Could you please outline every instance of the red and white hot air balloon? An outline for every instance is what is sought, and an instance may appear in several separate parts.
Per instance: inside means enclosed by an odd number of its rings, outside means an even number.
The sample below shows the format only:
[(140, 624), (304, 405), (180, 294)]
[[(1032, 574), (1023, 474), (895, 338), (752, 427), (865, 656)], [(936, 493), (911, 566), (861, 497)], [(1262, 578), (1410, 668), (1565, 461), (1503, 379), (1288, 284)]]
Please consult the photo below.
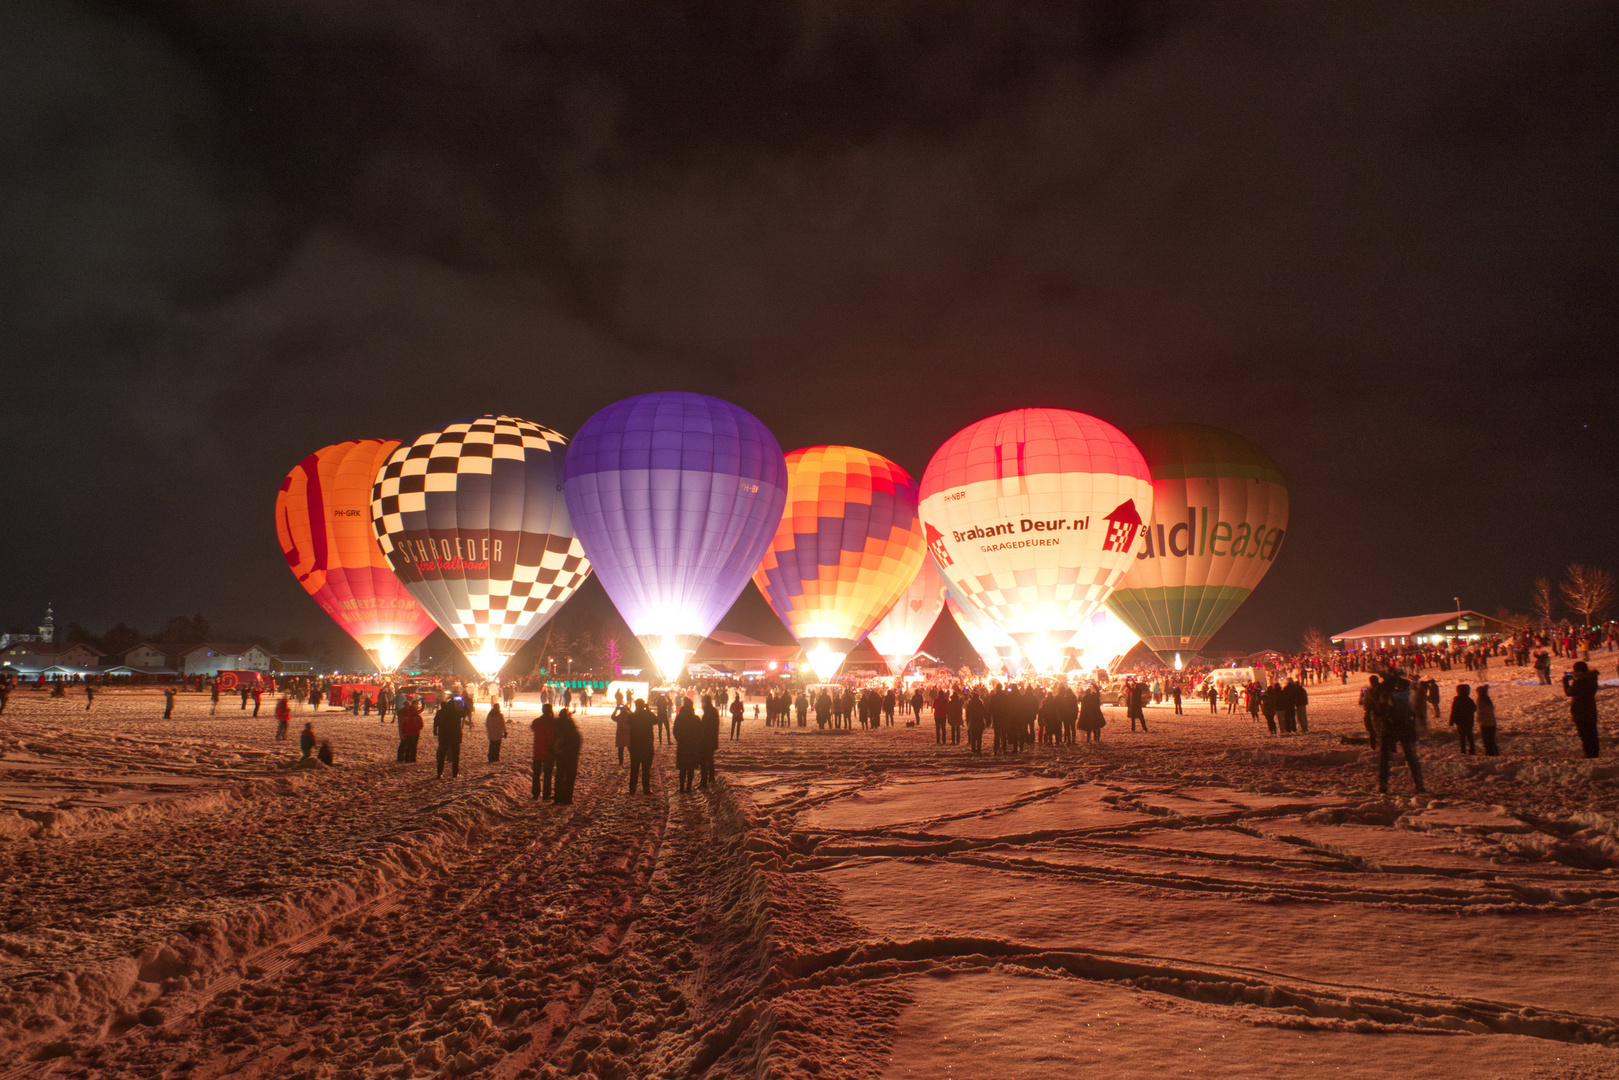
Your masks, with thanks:
[(920, 513), (929, 547), (943, 575), (976, 607), (1014, 640), (1037, 668), (1054, 668), (1065, 645), (1111, 593), (1131, 564), (1152, 511), (1153, 483), (1143, 455), (1122, 431), (1100, 419), (1068, 410), (1041, 408), (1001, 413), (968, 426), (946, 441), (930, 460), (922, 480)]

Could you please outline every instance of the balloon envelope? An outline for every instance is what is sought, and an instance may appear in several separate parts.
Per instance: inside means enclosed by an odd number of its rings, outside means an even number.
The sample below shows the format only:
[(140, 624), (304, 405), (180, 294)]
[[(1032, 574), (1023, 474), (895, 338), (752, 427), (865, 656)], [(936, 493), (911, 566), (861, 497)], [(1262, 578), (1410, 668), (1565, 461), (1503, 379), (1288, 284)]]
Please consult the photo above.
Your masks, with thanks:
[(848, 446), (816, 446), (786, 454), (787, 506), (767, 551), (753, 578), (763, 596), (804, 648), (820, 678), (830, 678), (850, 650), (878, 623), (915, 577), (926, 553), (917, 510), (917, 486), (906, 470), (879, 455)]
[(447, 425), (395, 450), (374, 478), (370, 510), (377, 540), (399, 578), (480, 672), (492, 676), (562, 606), (591, 571), (571, 525), (561, 492), (564, 436), (538, 425), (505, 415), (487, 415)]
[(787, 491), (786, 467), (779, 445), (762, 422), (736, 405), (698, 393), (664, 392), (631, 397), (602, 409), (583, 424), (567, 452), (565, 496), (581, 541), (610, 599), (665, 673), (672, 678), (736, 600), (762, 558), (781, 519)]
[(900, 675), (914, 658), (944, 607), (945, 585), (931, 557), (924, 556), (921, 566), (909, 585), (889, 611), (868, 634), (868, 640), (883, 658), (894, 675)]
[(1147, 465), (1133, 443), (1115, 427), (1087, 414), (1057, 409), (1024, 409), (989, 417), (956, 433), (937, 450), (925, 471), (921, 486), (921, 513), (929, 545), (942, 573), (968, 603), (977, 606), (1033, 658), (1054, 660), (1085, 619), (1106, 599), (1128, 568), (1140, 541), (1141, 526), (1151, 516), (1152, 488)]
[(1153, 477), (1154, 507), (1144, 542), (1122, 582), (1109, 601), (1109, 607), (1157, 653), (1201, 649), (1266, 574), (1281, 547), (1288, 520), (1288, 495), (1279, 469), (1261, 450), (1235, 434), (1201, 424), (1149, 426), (1130, 433), (1146, 458)]
[(1142, 640), (1105, 605), (1088, 618), (1068, 644), (1075, 651), (1077, 664), (1083, 669), (1109, 668)]
[(276, 501), (277, 536), (290, 568), (309, 594), (364, 650), (380, 671), (391, 671), (430, 633), (434, 625), (391, 569), (372, 532), (368, 507), (373, 477), (399, 442), (370, 439), (344, 442), (318, 450), (299, 463), (282, 482)]

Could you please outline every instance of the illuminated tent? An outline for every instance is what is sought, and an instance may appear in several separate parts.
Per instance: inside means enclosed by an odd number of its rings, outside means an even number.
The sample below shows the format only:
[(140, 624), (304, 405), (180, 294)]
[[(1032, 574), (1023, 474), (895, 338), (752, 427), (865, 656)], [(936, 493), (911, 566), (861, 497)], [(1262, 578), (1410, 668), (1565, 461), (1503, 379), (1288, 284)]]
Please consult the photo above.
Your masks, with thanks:
[(1262, 451), (1237, 435), (1201, 424), (1147, 426), (1130, 434), (1145, 456), (1153, 477), (1153, 509), (1144, 541), (1125, 577), (1107, 605), (1159, 655), (1200, 650), (1264, 577), (1280, 550), (1288, 521), (1288, 496), (1280, 471)]
[(716, 398), (685, 392), (660, 392), (629, 398), (604, 408), (584, 423), (567, 452), (565, 496), (581, 541), (610, 599), (667, 678), (674, 678), (740, 594), (762, 558), (781, 519), (788, 487), (784, 457), (771, 432), (746, 410)]
[(399, 578), (480, 673), (490, 677), (553, 616), (591, 572), (572, 527), (561, 491), (564, 436), (538, 425), (509, 416), (487, 415), (447, 425), (395, 450), (374, 477), (370, 508), (376, 538)]
[(398, 442), (371, 439), (345, 442), (323, 448), (303, 459), (283, 480), (276, 499), (276, 530), (281, 549), (298, 581), (332, 619), (359, 644), (379, 671), (392, 671), (434, 627), (433, 619), (421, 608), (390, 567), (372, 531), (368, 507), (373, 477)]
[(1115, 427), (1087, 414), (1057, 409), (1024, 409), (992, 416), (967, 427), (946, 441), (930, 460), (921, 483), (921, 512), (929, 546), (943, 576), (959, 590), (961, 600), (982, 610), (1041, 669), (1054, 668), (1066, 643), (1122, 579), (1140, 543), (1143, 522), (1151, 516), (1153, 491), (1147, 465), (1133, 443)]
[(786, 454), (787, 506), (768, 549), (753, 578), (761, 593), (801, 645), (820, 679), (830, 679), (847, 655), (896, 602), (917, 573), (926, 553), (917, 510), (917, 486), (905, 469), (878, 455), (848, 446), (816, 446)]
[(867, 636), (867, 640), (883, 658), (893, 675), (900, 675), (914, 658), (944, 608), (945, 586), (931, 557), (926, 555), (910, 584), (886, 614)]

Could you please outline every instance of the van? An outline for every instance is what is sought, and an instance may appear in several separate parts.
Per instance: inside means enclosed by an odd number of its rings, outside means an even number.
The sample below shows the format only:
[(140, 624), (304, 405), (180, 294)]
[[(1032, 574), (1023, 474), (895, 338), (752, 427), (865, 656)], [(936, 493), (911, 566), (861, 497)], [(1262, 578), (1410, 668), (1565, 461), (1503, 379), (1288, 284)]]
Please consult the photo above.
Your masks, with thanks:
[(1204, 696), (1211, 686), (1221, 690), (1228, 686), (1234, 685), (1240, 688), (1254, 682), (1263, 688), (1265, 681), (1262, 675), (1253, 667), (1215, 669), (1208, 674), (1197, 687), (1196, 696)]

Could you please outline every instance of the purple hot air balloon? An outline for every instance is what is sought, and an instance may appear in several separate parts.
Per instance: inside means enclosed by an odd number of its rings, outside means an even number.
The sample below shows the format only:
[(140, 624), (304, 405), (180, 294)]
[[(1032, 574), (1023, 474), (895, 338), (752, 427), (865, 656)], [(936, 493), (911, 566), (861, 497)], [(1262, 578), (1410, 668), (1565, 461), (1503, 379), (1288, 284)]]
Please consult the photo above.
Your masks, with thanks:
[(673, 678), (738, 597), (769, 546), (784, 509), (787, 487), (785, 457), (770, 430), (748, 411), (714, 397), (686, 392), (660, 392), (624, 399), (597, 412), (581, 428), (569, 446), (564, 469), (564, 496), (576, 534), (607, 594), (667, 677)]

